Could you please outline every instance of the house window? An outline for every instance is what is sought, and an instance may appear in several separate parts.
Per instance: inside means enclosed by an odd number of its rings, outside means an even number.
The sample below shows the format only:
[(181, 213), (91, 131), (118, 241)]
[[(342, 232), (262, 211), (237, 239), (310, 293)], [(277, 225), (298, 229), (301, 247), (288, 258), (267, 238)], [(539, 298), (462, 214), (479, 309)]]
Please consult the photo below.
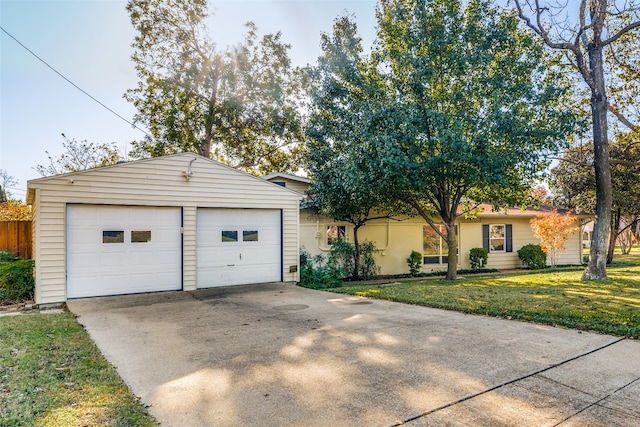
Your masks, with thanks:
[(490, 252), (505, 252), (506, 230), (505, 225), (501, 224), (501, 225), (490, 224), (489, 229), (489, 240)]
[(103, 243), (124, 243), (124, 232), (123, 230), (121, 231), (103, 231), (102, 235), (102, 239)]
[(327, 227), (327, 245), (330, 246), (339, 240), (346, 240), (346, 226), (335, 225), (331, 225)]
[[(434, 229), (431, 225), (425, 224), (427, 225), (423, 225), (423, 264), (446, 264), (448, 261), (448, 245), (446, 239), (443, 239)], [(445, 224), (440, 224), (436, 226), (444, 236), (447, 236), (447, 230)], [(459, 239), (458, 226), (456, 226), (456, 237), (459, 247)]]
[(285, 187), (286, 189), (286, 182), (282, 181), (273, 181), (273, 183), (282, 187)]
[(513, 229), (512, 224), (482, 224), (483, 234), (483, 247), (490, 252), (513, 252)]

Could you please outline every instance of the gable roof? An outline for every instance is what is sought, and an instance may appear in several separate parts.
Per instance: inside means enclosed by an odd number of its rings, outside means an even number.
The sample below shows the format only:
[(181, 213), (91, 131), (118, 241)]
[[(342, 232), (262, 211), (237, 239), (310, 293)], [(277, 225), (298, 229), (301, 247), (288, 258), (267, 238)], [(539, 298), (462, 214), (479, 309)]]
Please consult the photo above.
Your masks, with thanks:
[(269, 181), (276, 179), (284, 179), (288, 180), (295, 181), (306, 184), (311, 184), (312, 180), (308, 178), (298, 176), (298, 175), (289, 174), (285, 173), (276, 172), (263, 176), (262, 179)]
[[(35, 197), (35, 189), (64, 181), (73, 183), (75, 179), (90, 179), (92, 175), (102, 175), (106, 173), (121, 172), (127, 170), (134, 171), (145, 165), (147, 169), (155, 169), (166, 173), (168, 166), (180, 172), (187, 181), (192, 177), (192, 164), (197, 160), (200, 165), (204, 162), (208, 163), (210, 167), (205, 166), (208, 173), (215, 173), (215, 170), (224, 171), (226, 175), (232, 174), (247, 183), (251, 182), (263, 188), (273, 188), (273, 184), (255, 176), (215, 160), (190, 152), (186, 152), (125, 162), (105, 166), (29, 180), (27, 184), (27, 203), (32, 203)], [(277, 187), (282, 191), (290, 193), (290, 195), (300, 199), (300, 194), (287, 188)], [(157, 169), (153, 167), (153, 163), (157, 163), (159, 167)]]
[[(557, 207), (550, 205), (540, 205), (537, 209), (528, 205), (525, 209), (518, 207), (510, 207), (506, 209), (501, 208), (496, 211), (493, 210), (493, 206), (487, 203), (483, 203), (478, 206), (483, 209), (483, 212), (479, 214), (479, 217), (488, 218), (498, 218), (506, 216), (519, 217), (525, 218), (528, 217), (534, 217), (540, 214), (556, 211), (561, 215), (564, 215), (572, 210)], [(578, 217), (586, 217), (586, 215), (579, 215), (572, 211), (572, 215)]]

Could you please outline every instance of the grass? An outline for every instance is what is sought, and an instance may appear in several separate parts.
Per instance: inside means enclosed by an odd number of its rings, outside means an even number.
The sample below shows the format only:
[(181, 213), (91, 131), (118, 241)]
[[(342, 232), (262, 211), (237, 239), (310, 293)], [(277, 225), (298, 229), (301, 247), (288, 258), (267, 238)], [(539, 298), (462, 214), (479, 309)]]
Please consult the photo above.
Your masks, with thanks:
[(0, 419), (2, 427), (19, 426), (158, 426), (156, 422), (122, 381), (113, 367), (103, 357), (86, 332), (69, 312), (58, 314), (43, 314), (39, 313), (0, 317)]
[(549, 269), (542, 272), (529, 272), (463, 277), (455, 281), (440, 279), (398, 282), (380, 285), (365, 285), (347, 286), (329, 290), (333, 292), (355, 295), (471, 313), (532, 322), (640, 339), (640, 255), (618, 256), (612, 266), (608, 268), (608, 281), (580, 281), (584, 267), (572, 267)]

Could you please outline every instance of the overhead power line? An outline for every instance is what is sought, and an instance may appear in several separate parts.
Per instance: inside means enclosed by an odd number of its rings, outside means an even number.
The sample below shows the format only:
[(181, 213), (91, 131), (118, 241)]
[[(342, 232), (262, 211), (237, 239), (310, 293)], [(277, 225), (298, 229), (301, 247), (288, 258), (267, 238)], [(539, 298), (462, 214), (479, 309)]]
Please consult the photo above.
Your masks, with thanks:
[(81, 88), (68, 78), (49, 64), (21, 42), (15, 37), (2, 27), (0, 25), (0, 29), (17, 43), (23, 48), (40, 61), (50, 69), (61, 77), (66, 81), (88, 97), (113, 114), (130, 125), (134, 128), (139, 130), (149, 137), (153, 139), (153, 136), (143, 129), (139, 127), (132, 122), (125, 118)]

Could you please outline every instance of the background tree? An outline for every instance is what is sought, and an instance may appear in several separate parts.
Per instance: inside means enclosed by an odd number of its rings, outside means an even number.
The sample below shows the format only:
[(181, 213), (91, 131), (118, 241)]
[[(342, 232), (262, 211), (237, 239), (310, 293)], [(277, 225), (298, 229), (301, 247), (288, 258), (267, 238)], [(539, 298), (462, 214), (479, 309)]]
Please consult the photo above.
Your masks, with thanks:
[(565, 250), (564, 244), (569, 235), (581, 231), (579, 226), (570, 227), (577, 222), (571, 210), (563, 214), (559, 214), (557, 210), (540, 214), (531, 219), (530, 223), (535, 236), (541, 240), (540, 245), (545, 253), (550, 256), (551, 266), (555, 267), (557, 263), (557, 253)]
[[(612, 181), (612, 200), (611, 231), (608, 242), (607, 255), (607, 263), (612, 263), (615, 246), (619, 235), (629, 229), (633, 229), (640, 220), (640, 143), (633, 133), (622, 133), (615, 138), (610, 150), (610, 158)], [(555, 196), (555, 203), (559, 206), (576, 209), (578, 212), (591, 214), (595, 213), (596, 197), (596, 190), (593, 163), (593, 149), (591, 144), (582, 144), (565, 151), (558, 166), (551, 170), (550, 186), (554, 189)]]
[(127, 7), (133, 25), (138, 33), (133, 44), (135, 51), (132, 57), (140, 80), (137, 87), (128, 91), (125, 96), (139, 110), (134, 119), (148, 128), (152, 136), (135, 143), (135, 154), (157, 156), (177, 152), (192, 151), (227, 163), (234, 167), (258, 173), (293, 171), (298, 170), (300, 146), (303, 136), (299, 111), (299, 83), (288, 57), (289, 45), (282, 43), (280, 33), (267, 35), (258, 40), (256, 27), (251, 23), (247, 24), (247, 35), (243, 44), (220, 51), (208, 36), (205, 21), (207, 10), (207, 0), (130, 0)]
[(13, 199), (0, 204), (0, 221), (28, 221), (32, 219), (32, 211), (31, 206), (23, 204), (22, 200), (17, 200)]
[(546, 187), (541, 185), (536, 185), (532, 190), (532, 196), (531, 194), (532, 199), (536, 201), (539, 205), (548, 205), (553, 203), (551, 195)]
[(62, 144), (65, 151), (59, 157), (54, 159), (47, 150), (45, 152), (49, 159), (50, 165), (36, 165), (35, 170), (43, 176), (50, 176), (64, 173), (73, 172), (115, 164), (123, 159), (115, 143), (108, 144), (106, 143), (99, 144), (93, 143), (89, 143), (85, 140), (81, 142), (67, 138), (65, 134), (61, 134), (64, 140)]
[(0, 169), (0, 203), (5, 202), (13, 198), (10, 191), (9, 192), (10, 187), (14, 187), (18, 184), (18, 180), (11, 176), (5, 169)]
[(32, 219), (31, 207), (25, 204), (20, 200), (13, 197), (9, 189), (18, 185), (18, 180), (13, 177), (4, 169), (0, 169), (0, 221), (7, 221), (30, 220)]
[(636, 127), (625, 117), (622, 110), (609, 102), (605, 77), (604, 55), (606, 47), (623, 46), (615, 52), (624, 53), (625, 47), (623, 42), (634, 34), (640, 26), (640, 6), (633, 0), (623, 2), (604, 0), (581, 0), (578, 9), (578, 17), (572, 22), (558, 22), (557, 17), (569, 3), (558, 6), (558, 3), (547, 2), (543, 4), (538, 0), (514, 0), (519, 16), (550, 48), (564, 52), (589, 88), (593, 139), (596, 192), (596, 209), (593, 238), (591, 242), (589, 263), (583, 275), (583, 279), (606, 279), (606, 266), (607, 242), (611, 226), (612, 193), (609, 154), (607, 111), (613, 112), (622, 122), (623, 118), (632, 128)]
[[(522, 204), (529, 200), (532, 184), (546, 165), (545, 155), (556, 150), (573, 128), (575, 121), (570, 111), (561, 111), (559, 104), (567, 89), (557, 84), (563, 80), (543, 63), (543, 46), (519, 27), (517, 16), (499, 11), (489, 0), (461, 2), (438, 0), (382, 0), (377, 12), (378, 28), (377, 48), (373, 56), (376, 68), (382, 72), (387, 100), (379, 104), (369, 123), (375, 134), (368, 157), (377, 167), (380, 179), (392, 192), (417, 211), (447, 243), (449, 252), (447, 278), (455, 279), (457, 243), (455, 221), (458, 216), (471, 214), (479, 203), (488, 201), (498, 205)], [(440, 231), (437, 221), (445, 223), (446, 233)]]

